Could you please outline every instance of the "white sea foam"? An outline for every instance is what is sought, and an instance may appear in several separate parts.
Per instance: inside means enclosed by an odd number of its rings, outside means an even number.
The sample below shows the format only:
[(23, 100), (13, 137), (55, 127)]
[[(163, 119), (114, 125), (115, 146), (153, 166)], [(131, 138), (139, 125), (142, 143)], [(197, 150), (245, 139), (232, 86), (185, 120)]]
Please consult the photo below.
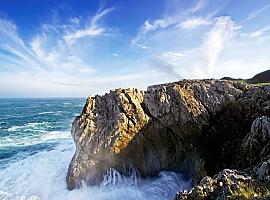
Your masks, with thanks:
[(47, 112), (43, 112), (37, 113), (40, 115), (49, 114), (53, 114), (54, 112), (49, 111)]
[(71, 134), (69, 132), (59, 131), (52, 131), (50, 132), (45, 132), (45, 133), (41, 135), (41, 139), (44, 141), (59, 139), (71, 138)]
[(28, 123), (21, 126), (13, 126), (7, 129), (7, 131), (11, 132), (16, 131), (25, 131), (29, 130), (36, 131), (43, 131), (45, 127), (47, 128), (52, 126), (48, 126), (49, 123), (47, 122), (35, 122), (33, 123)]
[(178, 175), (172, 172), (163, 172), (157, 177), (155, 179), (143, 180), (138, 181), (138, 175), (136, 175), (136, 171), (132, 172), (130, 177), (122, 177), (119, 173), (112, 169), (107, 174), (104, 178), (103, 185), (99, 187), (84, 187), (80, 189), (69, 191), (66, 188), (66, 184), (65, 179), (68, 166), (74, 151), (74, 146), (72, 140), (62, 140), (56, 148), (50, 151), (43, 151), (11, 164), (7, 168), (0, 170), (0, 199), (11, 200), (106, 200), (136, 200), (160, 200), (172, 199), (177, 191), (185, 189), (190, 186), (189, 183), (183, 181), (180, 175)]
[(19, 137), (17, 134), (9, 135), (1, 137), (0, 143), (0, 147), (17, 146), (27, 146), (34, 145), (42, 143), (49, 141), (59, 141), (60, 139), (64, 139), (71, 138), (71, 136), (70, 132), (66, 131), (49, 131), (42, 130), (39, 134), (35, 135), (36, 134), (25, 136), (27, 137)]

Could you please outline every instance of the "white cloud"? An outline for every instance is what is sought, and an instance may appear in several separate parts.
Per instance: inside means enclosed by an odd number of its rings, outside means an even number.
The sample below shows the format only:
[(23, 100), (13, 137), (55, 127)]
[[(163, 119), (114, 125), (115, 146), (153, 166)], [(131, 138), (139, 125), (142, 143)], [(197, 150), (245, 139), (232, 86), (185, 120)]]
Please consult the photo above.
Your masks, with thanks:
[(105, 33), (105, 29), (100, 27), (89, 27), (87, 28), (82, 30), (78, 30), (77, 32), (69, 34), (64, 37), (65, 40), (70, 41), (81, 38), (88, 36), (96, 36), (101, 35)]
[(216, 18), (214, 26), (204, 37), (203, 43), (202, 50), (203, 51), (206, 63), (206, 72), (204, 72), (207, 77), (212, 77), (214, 73), (214, 69), (216, 66), (220, 55), (223, 50), (226, 43), (232, 37), (236, 30), (236, 27), (234, 21), (228, 16), (222, 16), (217, 18)]
[[(109, 13), (113, 10), (113, 8), (109, 8), (98, 12), (91, 20), (88, 26), (87, 24), (86, 27), (82, 29), (71, 32), (68, 32), (63, 38), (68, 42), (74, 42), (74, 40), (79, 39), (85, 37), (92, 37), (102, 35), (104, 35), (107, 31), (105, 28), (100, 25), (99, 26), (99, 21)], [(78, 20), (74, 20), (76, 21), (74, 22), (78, 24)]]
[(268, 9), (270, 8), (270, 4), (268, 4), (263, 7), (251, 13), (250, 13), (248, 17), (241, 22), (244, 23), (253, 19), (260, 15), (260, 14), (264, 12)]
[(177, 70), (180, 66), (181, 62), (186, 56), (184, 53), (178, 52), (165, 52), (152, 56), (148, 61), (148, 63), (149, 67), (157, 70), (159, 74), (163, 75), (162, 76), (166, 75), (170, 78), (174, 80), (178, 80), (182, 78)]
[(196, 28), (200, 26), (204, 26), (209, 25), (212, 23), (207, 19), (206, 19), (199, 17), (195, 17), (188, 19), (182, 22), (178, 25), (177, 26), (187, 30)]
[(161, 56), (163, 59), (164, 60), (165, 60), (170, 64), (174, 64), (172, 65), (178, 64), (179, 61), (183, 60), (186, 56), (185, 54), (178, 52), (165, 52), (167, 53), (162, 53)]
[(189, 10), (192, 12), (197, 12), (204, 8), (207, 4), (207, 0), (198, 0), (196, 4)]
[(175, 19), (168, 17), (169, 18), (159, 19), (155, 20), (151, 22), (152, 21), (147, 20), (145, 21), (143, 26), (142, 28), (142, 32), (146, 33), (150, 31), (153, 31), (159, 28), (165, 28), (175, 23)]
[(255, 31), (247, 34), (250, 38), (251, 37), (256, 38), (264, 35), (265, 33), (266, 32), (270, 30), (270, 29), (269, 25), (268, 27), (265, 27), (261, 29)]
[[(150, 20), (148, 19), (144, 21), (136, 35), (132, 38), (131, 43), (133, 45), (139, 47), (143, 49), (149, 49), (152, 47), (150, 46), (145, 44), (151, 35), (153, 35), (162, 31), (166, 32), (166, 30), (174, 30), (178, 32), (177, 28), (181, 27), (184, 29), (191, 29), (195, 28), (199, 26), (208, 25), (211, 23), (211, 19), (216, 12), (211, 12), (207, 14), (207, 18), (202, 17), (198, 16), (193, 16), (195, 12), (197, 12), (204, 8), (207, 4), (208, 0), (199, 0), (195, 2), (197, 3), (191, 5), (191, 7), (182, 12), (179, 12), (179, 10), (175, 13), (174, 14), (170, 13), (165, 14), (164, 17), (154, 20)], [(177, 8), (177, 5), (173, 6)], [(179, 1), (178, 4), (180, 4)], [(174, 4), (176, 3), (171, 3)]]
[(132, 42), (131, 40), (132, 45), (139, 47), (143, 49), (146, 49), (151, 48), (143, 44), (143, 39), (149, 32), (153, 32), (160, 29), (164, 29), (172, 25), (176, 24), (177, 19), (172, 17), (166, 17), (168, 18), (153, 20), (154, 21), (146, 20), (144, 23), (140, 28), (139, 32), (137, 34), (133, 39), (132, 37)]

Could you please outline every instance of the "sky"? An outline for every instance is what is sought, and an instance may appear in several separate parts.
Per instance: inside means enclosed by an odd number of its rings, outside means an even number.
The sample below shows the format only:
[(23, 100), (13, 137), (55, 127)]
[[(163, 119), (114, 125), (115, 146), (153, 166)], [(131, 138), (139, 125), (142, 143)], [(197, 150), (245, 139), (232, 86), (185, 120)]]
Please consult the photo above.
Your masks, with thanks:
[(219, 78), (226, 76), (237, 78), (250, 78), (259, 72), (270, 69), (270, 0), (262, 0), (146, 0), (29, 0), (25, 1), (17, 0), (0, 0), (0, 97), (87, 97), (88, 95), (103, 94), (113, 89), (133, 87), (144, 89), (149, 85), (175, 81), (182, 79)]

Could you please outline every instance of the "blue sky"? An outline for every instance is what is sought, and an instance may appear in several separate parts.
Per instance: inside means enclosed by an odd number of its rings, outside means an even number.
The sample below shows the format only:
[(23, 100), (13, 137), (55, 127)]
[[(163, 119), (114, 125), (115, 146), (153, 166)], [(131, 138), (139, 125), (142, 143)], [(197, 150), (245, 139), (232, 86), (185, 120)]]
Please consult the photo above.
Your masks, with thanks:
[(54, 0), (0, 0), (0, 97), (83, 97), (107, 92), (111, 89), (122, 87), (137, 87), (143, 90), (149, 85), (178, 80), (182, 78), (219, 78), (226, 76), (249, 78), (261, 71), (269, 69), (270, 63), (270, 4), (269, 0), (166, 0), (105, 0), (101, 1), (93, 0), (64, 0), (60, 1)]

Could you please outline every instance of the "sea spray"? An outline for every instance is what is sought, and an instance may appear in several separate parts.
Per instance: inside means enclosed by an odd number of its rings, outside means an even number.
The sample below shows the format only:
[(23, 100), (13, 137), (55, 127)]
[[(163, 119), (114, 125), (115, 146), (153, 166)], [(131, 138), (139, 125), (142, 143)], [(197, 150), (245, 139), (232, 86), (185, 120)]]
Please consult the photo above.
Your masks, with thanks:
[(116, 170), (112, 168), (108, 169), (103, 177), (102, 186), (111, 187), (116, 187), (122, 185), (134, 186), (138, 186), (140, 178), (138, 171), (132, 166), (130, 166), (126, 172), (126, 176), (122, 175)]
[(39, 200), (59, 200), (63, 199), (72, 200), (99, 200), (108, 199), (112, 200), (125, 199), (127, 194), (129, 195), (129, 199), (135, 199), (140, 200), (151, 199), (155, 200), (162, 199), (172, 199), (178, 190), (186, 189), (190, 187), (189, 183), (179, 174), (171, 172), (161, 172), (156, 178), (146, 179), (139, 179), (137, 173), (133, 172), (131, 176), (123, 176), (114, 169), (110, 169), (104, 176), (104, 180), (101, 186), (88, 187), (84, 186), (80, 189), (69, 191), (66, 188), (65, 178), (67, 170), (68, 164), (74, 152), (74, 147), (71, 139), (62, 139), (58, 146), (52, 150), (49, 151), (45, 150), (33, 155), (13, 163), (11, 165), (0, 171), (0, 190), (7, 196), (4, 198), (0, 196), (0, 199), (12, 200), (21, 199), (30, 200), (34, 199)]

